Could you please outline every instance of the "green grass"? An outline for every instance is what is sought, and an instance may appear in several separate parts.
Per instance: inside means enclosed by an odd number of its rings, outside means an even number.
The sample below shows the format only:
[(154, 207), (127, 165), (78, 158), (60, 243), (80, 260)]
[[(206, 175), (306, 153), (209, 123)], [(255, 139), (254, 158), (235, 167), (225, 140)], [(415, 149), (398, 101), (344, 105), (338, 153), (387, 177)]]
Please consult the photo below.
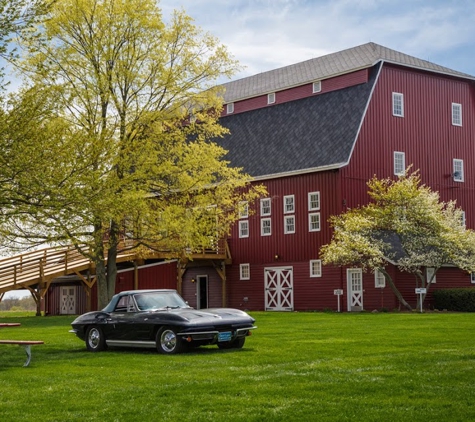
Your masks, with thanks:
[(44, 340), (46, 344), (34, 347), (31, 367), (21, 367), (25, 359), (24, 351), (17, 346), (0, 345), (0, 414), (3, 421), (306, 421), (475, 421), (475, 315), (460, 313), (395, 314), (273, 313), (254, 312), (258, 327), (242, 350), (228, 351), (209, 346), (184, 355), (165, 356), (146, 350), (115, 349), (95, 354), (86, 352), (84, 343), (68, 332), (72, 317), (36, 317), (0, 312), (1, 322), (22, 322), (22, 327), (0, 329), (0, 338)]

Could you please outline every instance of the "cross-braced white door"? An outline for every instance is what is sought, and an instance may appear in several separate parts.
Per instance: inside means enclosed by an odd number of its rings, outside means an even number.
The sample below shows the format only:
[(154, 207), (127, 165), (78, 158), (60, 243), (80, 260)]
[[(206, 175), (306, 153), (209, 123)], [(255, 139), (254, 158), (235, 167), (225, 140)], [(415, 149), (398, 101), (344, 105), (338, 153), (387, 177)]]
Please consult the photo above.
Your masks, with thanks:
[(61, 289), (61, 295), (60, 299), (61, 303), (60, 314), (76, 314), (76, 288), (69, 286), (62, 286)]
[(281, 267), (279, 268), (267, 268), (264, 270), (265, 278), (265, 310), (286, 311), (293, 311), (293, 267)]
[(348, 311), (363, 311), (363, 288), (362, 269), (347, 269), (348, 301)]

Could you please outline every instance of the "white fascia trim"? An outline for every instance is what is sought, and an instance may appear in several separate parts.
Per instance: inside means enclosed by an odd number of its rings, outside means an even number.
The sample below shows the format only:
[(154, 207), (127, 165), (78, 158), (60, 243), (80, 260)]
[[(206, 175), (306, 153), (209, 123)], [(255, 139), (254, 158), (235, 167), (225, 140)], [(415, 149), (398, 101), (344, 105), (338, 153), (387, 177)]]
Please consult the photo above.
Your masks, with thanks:
[[(176, 262), (178, 262), (177, 258), (173, 260), (163, 261), (155, 263), (139, 266), (136, 268), (140, 269), (158, 266), (160, 265), (164, 265)], [(135, 270), (135, 268), (128, 268), (126, 269), (118, 270), (117, 273), (123, 273)]]
[(349, 162), (344, 162), (342, 163), (338, 163), (326, 166), (316, 167), (293, 171), (277, 173), (273, 174), (252, 177), (252, 181), (257, 181), (273, 179), (305, 174), (339, 169), (347, 165)]

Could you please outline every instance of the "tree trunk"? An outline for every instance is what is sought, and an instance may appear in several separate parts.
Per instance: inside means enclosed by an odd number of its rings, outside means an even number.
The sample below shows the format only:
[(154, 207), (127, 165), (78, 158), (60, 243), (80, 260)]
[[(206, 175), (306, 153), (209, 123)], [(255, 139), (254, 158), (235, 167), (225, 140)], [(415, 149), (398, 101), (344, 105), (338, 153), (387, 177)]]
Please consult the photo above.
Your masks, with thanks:
[(116, 222), (112, 222), (110, 228), (109, 245), (107, 253), (107, 288), (108, 300), (110, 300), (115, 293), (117, 272), (117, 259), (119, 236), (119, 228)]
[(405, 300), (402, 295), (397, 288), (392, 280), (391, 276), (388, 274), (384, 268), (379, 268), (378, 270), (384, 274), (385, 278), (394, 294), (395, 294), (401, 304), (407, 309), (411, 311), (413, 310), (411, 306)]

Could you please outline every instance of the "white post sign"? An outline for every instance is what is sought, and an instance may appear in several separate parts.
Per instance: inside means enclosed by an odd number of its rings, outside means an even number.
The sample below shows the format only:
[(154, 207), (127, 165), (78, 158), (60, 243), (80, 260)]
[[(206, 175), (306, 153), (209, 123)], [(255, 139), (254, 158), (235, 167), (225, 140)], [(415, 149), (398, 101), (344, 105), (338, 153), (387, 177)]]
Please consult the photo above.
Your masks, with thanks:
[(419, 294), (420, 311), (422, 314), (422, 296), (426, 294), (427, 293), (427, 289), (425, 288), (416, 288), (415, 291), (416, 294)]
[(338, 312), (340, 312), (340, 298), (343, 294), (343, 289), (335, 289), (334, 291), (334, 295), (338, 296), (337, 297)]

